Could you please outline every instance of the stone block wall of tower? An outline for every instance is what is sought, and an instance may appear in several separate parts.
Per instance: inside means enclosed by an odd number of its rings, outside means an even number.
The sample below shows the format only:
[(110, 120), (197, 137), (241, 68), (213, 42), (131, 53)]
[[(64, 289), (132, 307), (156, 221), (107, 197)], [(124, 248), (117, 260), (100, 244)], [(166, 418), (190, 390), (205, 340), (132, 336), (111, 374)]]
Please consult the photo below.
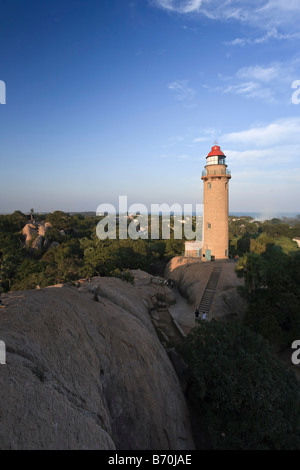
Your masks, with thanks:
[(204, 242), (202, 252), (204, 255), (206, 250), (210, 250), (211, 254), (216, 259), (223, 259), (228, 258), (228, 179), (225, 177), (213, 178), (208, 178), (204, 183)]
[(203, 201), (204, 205), (203, 236), (203, 245), (201, 253), (202, 260), (219, 259), (227, 259), (229, 252), (228, 227), (228, 184), (231, 177), (230, 173), (227, 169), (225, 162), (225, 156), (219, 146), (215, 145), (207, 157), (207, 163), (202, 176), (203, 184)]

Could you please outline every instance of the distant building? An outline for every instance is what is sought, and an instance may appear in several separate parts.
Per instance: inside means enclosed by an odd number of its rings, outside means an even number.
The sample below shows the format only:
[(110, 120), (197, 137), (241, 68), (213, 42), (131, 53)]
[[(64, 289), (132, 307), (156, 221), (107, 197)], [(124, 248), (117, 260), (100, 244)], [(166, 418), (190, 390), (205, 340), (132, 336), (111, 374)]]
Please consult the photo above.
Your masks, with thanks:
[(201, 259), (201, 251), (203, 242), (201, 241), (188, 241), (186, 242), (185, 243), (185, 256), (188, 257), (200, 257)]

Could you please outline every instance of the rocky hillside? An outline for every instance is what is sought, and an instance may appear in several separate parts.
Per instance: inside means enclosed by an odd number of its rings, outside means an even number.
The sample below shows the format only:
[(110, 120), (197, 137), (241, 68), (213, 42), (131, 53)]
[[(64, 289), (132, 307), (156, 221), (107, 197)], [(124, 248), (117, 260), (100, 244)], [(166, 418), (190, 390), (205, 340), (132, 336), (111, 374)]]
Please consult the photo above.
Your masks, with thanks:
[(213, 269), (217, 266), (220, 270), (220, 275), (208, 317), (208, 319), (222, 317), (226, 315), (243, 316), (246, 308), (246, 303), (243, 298), (239, 295), (237, 288), (243, 285), (243, 279), (238, 278), (235, 272), (235, 261), (203, 262), (197, 258), (175, 257), (168, 264), (166, 268), (165, 276), (173, 280), (178, 290), (194, 308), (198, 307)]
[(161, 302), (173, 302), (172, 291), (166, 286), (151, 284), (148, 274), (139, 272), (135, 286), (116, 278), (96, 278), (79, 283), (80, 287), (63, 286), (9, 293), (2, 297), (7, 307), (0, 310), (0, 339), (6, 343), (6, 365), (0, 365), (0, 449), (121, 449), (192, 450), (194, 446), (190, 430), (189, 417), (183, 393), (178, 379), (164, 347), (160, 343), (152, 323), (150, 313)]

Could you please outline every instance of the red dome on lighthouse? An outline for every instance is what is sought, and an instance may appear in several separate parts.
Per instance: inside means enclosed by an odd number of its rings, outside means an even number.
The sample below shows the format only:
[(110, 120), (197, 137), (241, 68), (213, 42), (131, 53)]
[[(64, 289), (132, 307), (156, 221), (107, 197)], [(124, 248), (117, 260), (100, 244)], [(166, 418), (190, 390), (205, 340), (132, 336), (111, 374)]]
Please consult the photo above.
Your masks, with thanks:
[(214, 145), (211, 150), (209, 154), (208, 154), (206, 158), (212, 156), (223, 156), (225, 157), (224, 153), (221, 151), (220, 146), (216, 145)]

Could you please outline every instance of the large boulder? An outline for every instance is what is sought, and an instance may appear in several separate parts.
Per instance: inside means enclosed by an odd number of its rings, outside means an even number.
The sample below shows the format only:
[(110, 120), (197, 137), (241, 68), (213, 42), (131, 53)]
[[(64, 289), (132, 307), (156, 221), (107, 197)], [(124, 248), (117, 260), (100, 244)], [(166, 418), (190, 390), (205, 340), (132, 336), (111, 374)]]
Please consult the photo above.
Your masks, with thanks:
[(159, 342), (149, 315), (149, 307), (155, 288), (151, 286), (134, 286), (119, 279), (109, 278), (94, 278), (89, 282), (83, 283), (79, 289), (72, 287), (57, 287), (6, 294), (4, 298), (7, 307), (0, 312), (0, 339), (6, 342), (6, 365), (0, 365), (0, 449), (120, 449), (193, 450), (194, 446), (190, 430), (189, 417), (183, 393), (177, 376), (165, 350)]
[(44, 245), (46, 231), (52, 228), (52, 224), (48, 222), (44, 222), (30, 221), (24, 226), (22, 230), (22, 234), (25, 238), (25, 245), (28, 247), (30, 244), (30, 252), (34, 252), (38, 251), (42, 249)]
[(32, 252), (40, 251), (43, 247), (44, 241), (44, 237), (40, 235), (38, 235), (32, 242), (30, 249), (31, 253)]
[(38, 234), (38, 228), (34, 223), (30, 222), (24, 226), (22, 230), (22, 234), (25, 238), (25, 243), (28, 244), (31, 240), (31, 239), (36, 237)]
[(38, 229), (39, 235), (45, 237), (46, 231), (52, 228), (52, 224), (49, 222), (39, 222), (38, 225)]
[(234, 316), (243, 317), (247, 307), (246, 303), (239, 293), (238, 287), (243, 286), (245, 280), (238, 278), (235, 271), (236, 263), (231, 261), (202, 262), (199, 258), (175, 257), (167, 264), (165, 272), (165, 276), (173, 280), (175, 285), (182, 296), (186, 298), (189, 303), (194, 308), (198, 307), (213, 269), (217, 266), (220, 270), (220, 275), (213, 298), (209, 313), (209, 318), (214, 318), (228, 316)]

